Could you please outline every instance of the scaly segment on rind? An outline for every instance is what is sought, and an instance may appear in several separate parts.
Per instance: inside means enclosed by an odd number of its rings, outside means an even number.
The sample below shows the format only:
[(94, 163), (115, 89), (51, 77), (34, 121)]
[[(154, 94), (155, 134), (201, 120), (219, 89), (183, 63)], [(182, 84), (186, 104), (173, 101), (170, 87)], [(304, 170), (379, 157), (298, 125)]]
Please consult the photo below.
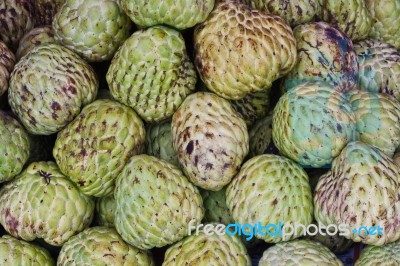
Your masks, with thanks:
[(43, 248), (31, 243), (20, 240), (8, 235), (5, 235), (0, 238), (0, 265), (5, 266), (27, 265), (34, 266), (52, 266), (56, 264), (48, 251)]
[(70, 238), (63, 246), (58, 257), (57, 265), (81, 266), (104, 265), (127, 265), (154, 266), (154, 261), (149, 252), (140, 250), (124, 242), (120, 235), (114, 229), (105, 227), (91, 227), (76, 235)]
[(368, 228), (372, 226), (379, 226), (383, 228), (382, 232), (383, 236), (369, 234), (368, 236), (362, 229), (361, 235), (351, 232), (345, 237), (357, 242), (373, 245), (383, 245), (400, 239), (400, 221), (399, 217), (400, 209), (400, 170), (393, 160), (378, 149), (362, 142), (351, 142), (346, 148), (342, 150), (341, 154), (333, 161), (332, 170), (320, 178), (316, 188), (314, 197), (315, 217), (318, 223), (325, 225), (332, 224), (346, 224), (350, 226), (350, 230), (360, 228), (362, 225)]
[(29, 132), (33, 134), (44, 135), (49, 135), (59, 131), (75, 118), (80, 112), (82, 107), (88, 104), (94, 100), (96, 96), (98, 88), (98, 81), (95, 73), (91, 66), (77, 55), (68, 49), (57, 44), (47, 44), (38, 46), (31, 51), (17, 63), (11, 75), (8, 99), (13, 112), (19, 117), (22, 123)]
[(187, 55), (184, 39), (178, 31), (162, 26), (156, 26), (148, 29), (136, 31), (121, 47), (115, 55), (112, 61), (106, 77), (109, 85), (112, 96), (118, 101), (133, 108), (146, 122), (158, 122), (171, 117), (176, 110), (187, 96), (194, 91), (197, 77), (194, 67)]
[(55, 16), (52, 24), (54, 31), (56, 40), (77, 53), (87, 60), (93, 62), (105, 61), (111, 59), (114, 54), (119, 47), (129, 36), (132, 25), (131, 20), (123, 11), (119, 5), (118, 1), (112, 0), (66, 0)]
[(14, 55), (11, 50), (9, 50), (5, 43), (3, 43), (0, 39), (0, 97), (7, 91), (10, 75), (14, 67), (16, 60), (15, 56)]
[(29, 153), (30, 145), (28, 135), (22, 125), (20, 125), (18, 121), (6, 113), (0, 110), (0, 183), (11, 180), (22, 171), (23, 167), (28, 159), (30, 152)]
[(56, 43), (56, 40), (54, 38), (54, 33), (52, 27), (48, 25), (49, 26), (44, 26), (35, 28), (25, 34), (21, 39), (16, 53), (16, 57), (18, 61), (25, 55), (29, 53), (29, 51), (30, 51), (36, 47), (36, 46), (48, 43)]
[(162, 266), (184, 266), (188, 265), (195, 266), (209, 266), (207, 265), (220, 266), (232, 265), (239, 266), (250, 266), (251, 262), (250, 258), (244, 245), (241, 241), (239, 237), (235, 235), (231, 236), (227, 234), (221, 235), (217, 235), (215, 227), (223, 224), (212, 223), (215, 229), (211, 231), (210, 235), (206, 235), (202, 228), (197, 236), (194, 232), (189, 236), (169, 247), (166, 252), (164, 261)]
[(67, 0), (34, 0), (35, 8), (35, 27), (45, 26), (46, 25), (51, 25), (54, 17), (57, 12), (64, 3)]
[(96, 199), (95, 216), (95, 220), (96, 224), (100, 226), (115, 227), (114, 223), (115, 219), (115, 207), (116, 203), (115, 202), (114, 195), (103, 197)]
[(98, 197), (107, 196), (113, 193), (115, 185), (115, 179), (129, 160), (131, 156), (142, 153), (145, 139), (145, 129), (143, 123), (137, 115), (131, 108), (116, 102), (109, 100), (98, 100), (84, 107), (81, 113), (59, 133), (53, 151), (54, 157), (62, 173), (69, 177), (79, 188), (82, 192), (88, 195)]
[(123, 9), (136, 25), (143, 27), (148, 27), (162, 24), (170, 26), (180, 30), (193, 27), (193, 26), (204, 21), (212, 10), (215, 2), (214, 0), (181, 0), (177, 1), (165, 0), (120, 0), (120, 4)]
[(343, 266), (343, 264), (329, 249), (318, 242), (309, 240), (292, 240), (294, 241), (279, 243), (272, 247), (267, 249), (263, 254), (262, 258), (259, 262), (259, 266), (285, 266), (308, 265), (340, 266)]
[(234, 109), (241, 114), (247, 125), (248, 126), (252, 125), (256, 120), (266, 115), (269, 110), (270, 100), (269, 93), (265, 91), (259, 91), (259, 92), (247, 94), (245, 97), (239, 100), (232, 100), (231, 102)]
[(234, 1), (223, 1), (218, 3), (205, 22), (197, 26), (194, 33), (195, 56), (195, 64), (202, 80), (209, 89), (222, 97), (233, 100), (241, 99), (249, 93), (254, 93), (258, 91), (267, 91), (275, 80), (283, 76), (292, 69), (296, 62), (296, 45), (292, 30), (283, 19), (277, 16), (253, 9), (244, 4)]
[(304, 166), (310, 167), (323, 167), (330, 164), (335, 157), (339, 155), (340, 151), (345, 147), (347, 143), (354, 140), (356, 135), (355, 116), (345, 95), (324, 83), (310, 83), (302, 84), (292, 89), (285, 94), (280, 99), (274, 110), (272, 135), (274, 143), (281, 153)]
[(362, 250), (360, 258), (356, 261), (355, 266), (374, 266), (378, 265), (383, 266), (393, 266), (400, 265), (400, 240), (395, 242), (391, 243), (381, 246), (368, 246)]
[(178, 159), (187, 177), (196, 185), (204, 189), (213, 190), (217, 191), (229, 183), (239, 170), (242, 163), (248, 152), (249, 146), (247, 127), (243, 119), (232, 107), (229, 101), (222, 98), (212, 93), (198, 92), (187, 97), (184, 102), (174, 115), (172, 121), (172, 132), (174, 149), (178, 154)]
[(205, 213), (204, 222), (217, 223), (221, 223), (227, 225), (235, 222), (229, 212), (229, 208), (227, 207), (226, 200), (226, 187), (225, 187), (218, 191), (200, 190), (203, 201), (203, 205), (205, 209)]
[(357, 57), (351, 40), (343, 33), (327, 23), (323, 22), (315, 22), (301, 25), (294, 28), (294, 35), (296, 39), (298, 56), (296, 64), (292, 70), (287, 74), (282, 83), (284, 92), (304, 82), (317, 81), (322, 81), (330, 84), (339, 90), (344, 92), (357, 87), (358, 77), (358, 68)]
[(116, 202), (115, 222), (115, 226), (118, 232), (126, 242), (141, 249), (147, 250), (156, 247), (162, 247), (173, 243), (180, 240), (188, 234), (188, 225), (190, 221), (194, 221), (193, 225), (195, 226), (200, 223), (204, 215), (201, 196), (198, 190), (193, 184), (188, 181), (179, 168), (158, 158), (146, 155), (138, 155), (132, 157), (117, 178), (116, 187), (114, 194)]
[[(306, 172), (295, 163), (287, 158), (274, 155), (261, 155), (252, 158), (245, 163), (238, 174), (227, 187), (226, 194), (226, 201), (233, 219), (241, 224), (257, 224), (259, 221), (263, 227), (271, 223), (278, 225), (279, 222), (292, 224), (298, 223), (307, 226), (312, 222), (313, 216), (312, 195)], [(280, 235), (272, 236), (268, 234), (262, 235), (256, 235), (256, 237), (270, 243), (275, 243), (283, 241), (287, 241), (302, 236), (302, 232), (298, 231), (291, 235), (281, 236)]]
[(255, 124), (250, 128), (249, 133), (249, 152), (250, 158), (261, 154), (270, 153), (269, 148), (271, 147), (272, 135), (272, 126), (273, 110), (268, 115), (261, 119), (255, 122)]
[(84, 195), (68, 178), (61, 174), (57, 166), (54, 162), (37, 162), (29, 165), (17, 178), (3, 186), (0, 191), (0, 222), (9, 234), (27, 241), (32, 241), (38, 238), (42, 238), (46, 243), (56, 246), (61, 246), (72, 236), (88, 227), (92, 220), (94, 209), (94, 203), (92, 199)]

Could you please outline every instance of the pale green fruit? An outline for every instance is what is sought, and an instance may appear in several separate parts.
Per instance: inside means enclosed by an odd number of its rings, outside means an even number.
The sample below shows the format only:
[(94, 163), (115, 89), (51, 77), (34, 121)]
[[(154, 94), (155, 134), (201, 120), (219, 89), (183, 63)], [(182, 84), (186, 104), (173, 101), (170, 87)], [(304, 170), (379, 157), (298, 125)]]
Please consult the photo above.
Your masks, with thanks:
[(106, 77), (109, 85), (112, 96), (118, 101), (133, 108), (146, 122), (158, 122), (171, 117), (176, 110), (187, 96), (194, 91), (197, 77), (194, 68), (187, 54), (184, 40), (182, 36), (178, 31), (162, 26), (156, 26), (148, 29), (136, 31), (121, 47), (115, 55), (112, 61)]
[(359, 136), (358, 139), (382, 150), (386, 154), (391, 157), (393, 156), (397, 148), (400, 144), (400, 104), (392, 95), (377, 93), (372, 93), (361, 91), (354, 91), (349, 94), (349, 100), (354, 112), (356, 119), (356, 128)]
[(54, 17), (57, 12), (61, 7), (62, 5), (66, 0), (34, 0), (35, 8), (35, 25), (38, 26), (51, 25)]
[(105, 197), (99, 198), (96, 201), (96, 211), (95, 220), (97, 224), (101, 226), (114, 227), (115, 215), (115, 209), (116, 205), (115, 202), (114, 195), (113, 195)]
[(141, 249), (150, 249), (154, 247), (162, 247), (171, 244), (180, 240), (188, 234), (188, 225), (190, 221), (194, 221), (193, 226), (200, 223), (204, 215), (201, 196), (198, 190), (194, 185), (190, 183), (180, 170), (175, 166), (167, 162), (151, 156), (145, 155), (138, 155), (132, 157), (117, 178), (115, 193), (114, 194), (116, 202), (115, 215), (115, 227), (122, 237), (126, 242)]
[(311, 167), (322, 167), (330, 164), (335, 157), (339, 155), (340, 151), (345, 147), (347, 143), (354, 140), (356, 132), (355, 117), (350, 104), (344, 94), (336, 90), (332, 87), (324, 83), (304, 83), (292, 89), (282, 96), (274, 109), (273, 120), (273, 129), (272, 134), (274, 143), (281, 153), (304, 166)]
[(210, 222), (221, 223), (227, 225), (235, 222), (229, 213), (229, 209), (226, 204), (226, 195), (225, 197), (226, 188), (222, 188), (222, 189), (218, 191), (200, 190), (201, 196), (202, 194), (203, 204), (205, 211), (204, 222)]
[(337, 266), (343, 266), (343, 264), (329, 249), (318, 242), (309, 240), (292, 240), (294, 241), (279, 243), (272, 247), (267, 249), (264, 253), (258, 265), (261, 266), (306, 266), (310, 265)]
[(341, 91), (348, 91), (356, 87), (358, 82), (358, 68), (357, 59), (351, 39), (339, 30), (324, 22), (314, 22), (297, 26), (294, 30), (294, 35), (296, 40), (298, 56), (296, 65), (287, 75), (282, 82), (283, 90), (287, 91), (305, 82), (312, 81), (322, 81), (331, 85)]
[(333, 162), (332, 169), (321, 177), (315, 190), (314, 199), (314, 216), (318, 223), (323, 225), (336, 224), (334, 225), (347, 224), (350, 229), (357, 229), (363, 226), (368, 228), (372, 226), (381, 226), (383, 235), (374, 234), (367, 234), (363, 229), (360, 234), (351, 232), (343, 236), (356, 242), (361, 242), (366, 244), (381, 245), (395, 241), (400, 238), (400, 225), (398, 221), (400, 210), (400, 170), (393, 160), (378, 149), (362, 142), (350, 142), (342, 152)]
[[(261, 155), (252, 158), (245, 163), (238, 174), (227, 187), (226, 194), (226, 201), (231, 214), (234, 220), (241, 224), (256, 224), (259, 222), (263, 225), (274, 224), (278, 225), (279, 222), (286, 223), (293, 225), (297, 223), (307, 226), (312, 222), (313, 216), (313, 210), (311, 190), (308, 181), (307, 173), (295, 163), (287, 158), (274, 155)], [(291, 234), (274, 236), (271, 234), (262, 235), (257, 233), (255, 236), (269, 243), (274, 243), (290, 240), (302, 236), (300, 230)]]
[(120, 235), (114, 229), (105, 227), (93, 227), (87, 229), (80, 233), (70, 238), (63, 246), (57, 260), (57, 265), (61, 266), (65, 265), (76, 266), (105, 265), (121, 266), (125, 265), (154, 266), (154, 262), (151, 256), (148, 252), (139, 250), (135, 247), (131, 246), (124, 242)]
[(216, 230), (216, 226), (225, 226), (221, 224), (213, 223), (214, 230), (209, 230), (209, 235), (204, 233), (204, 226), (196, 235), (194, 231), (191, 235), (176, 243), (167, 249), (162, 266), (184, 266), (188, 265), (193, 266), (207, 266), (211, 265), (216, 266), (225, 266), (229, 265), (242, 266), (251, 266), (251, 261), (245, 246), (237, 236), (229, 236), (228, 234), (220, 235), (217, 234), (218, 228)]
[(177, 154), (173, 148), (171, 126), (171, 120), (167, 120), (156, 124), (152, 124), (148, 126), (146, 133), (146, 154), (151, 155), (164, 160), (179, 167), (179, 162), (177, 156)]
[(14, 67), (16, 59), (14, 55), (10, 49), (0, 40), (0, 97), (7, 91), (10, 75)]
[(187, 97), (185, 101), (173, 116), (172, 123), (172, 132), (174, 149), (178, 154), (179, 161), (187, 177), (196, 185), (204, 189), (217, 191), (229, 183), (233, 177), (237, 174), (244, 159), (248, 152), (249, 146), (247, 127), (243, 119), (232, 107), (229, 101), (222, 98), (212, 93), (204, 92), (198, 92)]
[(265, 116), (269, 110), (270, 102), (269, 93), (264, 91), (259, 91), (259, 92), (247, 94), (245, 97), (239, 100), (232, 100), (231, 102), (234, 109), (241, 114), (247, 125), (248, 126), (252, 125), (256, 120), (261, 118)]
[(117, 102), (109, 100), (98, 100), (86, 106), (78, 116), (59, 133), (53, 151), (53, 155), (62, 172), (72, 180), (79, 188), (84, 193), (91, 196), (100, 197), (111, 195), (114, 190), (116, 178), (128, 161), (131, 156), (142, 153), (145, 136), (145, 131), (143, 123), (134, 111), (130, 108)]
[(97, 62), (111, 59), (114, 54), (119, 47), (129, 36), (132, 24), (129, 18), (120, 7), (118, 1), (114, 0), (66, 0), (55, 16), (52, 24), (54, 31), (56, 40), (83, 57), (88, 61)]
[(9, 234), (27, 241), (31, 241), (39, 238), (43, 239), (46, 243), (56, 246), (61, 246), (73, 235), (83, 230), (90, 225), (94, 211), (94, 203), (92, 199), (84, 195), (68, 178), (61, 174), (57, 166), (54, 162), (39, 162), (31, 164), (16, 178), (2, 187), (0, 191), (0, 223)]
[(233, 100), (241, 99), (249, 93), (269, 90), (273, 82), (290, 71), (296, 63), (296, 43), (290, 26), (280, 17), (253, 9), (246, 5), (237, 1), (220, 1), (205, 22), (197, 26), (194, 33), (195, 61), (196, 66), (202, 80), (210, 90), (222, 97)]
[(398, 49), (400, 48), (400, 1), (396, 0), (382, 0), (378, 1), (374, 0), (366, 0), (366, 4), (369, 11), (373, 18), (373, 24), (369, 35), (371, 38), (380, 40), (388, 43), (394, 46)]
[(121, 6), (135, 24), (141, 27), (147, 27), (164, 24), (181, 30), (192, 27), (205, 20), (214, 7), (214, 0), (188, 0), (178, 1), (156, 0), (120, 0)]
[(31, 30), (24, 35), (21, 39), (16, 53), (16, 57), (18, 61), (24, 56), (37, 46), (48, 43), (56, 43), (53, 30), (51, 26), (41, 26), (43, 27), (38, 27)]
[(0, 183), (11, 180), (13, 178), (21, 172), (23, 168), (29, 157), (29, 153), (30, 145), (28, 135), (25, 130), (19, 122), (8, 114), (0, 110), (0, 179)]
[(383, 266), (395, 266), (400, 265), (400, 240), (395, 242), (391, 243), (381, 246), (368, 246), (362, 250), (360, 258), (356, 261), (355, 266), (374, 266), (378, 265)]
[(270, 112), (267, 116), (255, 122), (255, 124), (250, 128), (249, 133), (249, 153), (250, 157), (252, 157), (266, 153), (270, 153), (268, 149), (269, 149), (272, 142), (272, 124), (273, 112)]
[(33, 244), (20, 240), (8, 235), (5, 235), (0, 238), (0, 265), (5, 266), (29, 265), (30, 266), (51, 266), (56, 265), (52, 258), (48, 251), (43, 248)]
[(98, 88), (98, 81), (93, 68), (77, 55), (68, 49), (57, 44), (46, 44), (38, 46), (32, 50), (17, 63), (11, 75), (9, 90), (9, 103), (13, 111), (19, 118), (24, 126), (30, 133), (40, 135), (49, 135), (58, 132), (74, 119), (80, 112), (82, 107), (88, 104), (94, 100), (96, 96)]

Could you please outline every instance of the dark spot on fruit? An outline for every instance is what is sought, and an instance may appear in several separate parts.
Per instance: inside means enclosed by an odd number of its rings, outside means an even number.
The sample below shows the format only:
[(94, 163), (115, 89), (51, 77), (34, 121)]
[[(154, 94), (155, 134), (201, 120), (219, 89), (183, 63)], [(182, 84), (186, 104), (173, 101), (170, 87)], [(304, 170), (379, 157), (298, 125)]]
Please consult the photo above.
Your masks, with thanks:
[(273, 205), (277, 205), (278, 201), (279, 200), (275, 199), (274, 200), (272, 203)]
[(189, 154), (191, 154), (193, 152), (194, 146), (193, 140), (189, 142), (186, 148), (186, 152)]
[(213, 168), (213, 164), (211, 163), (207, 163), (205, 169), (207, 170), (211, 170)]
[(133, 182), (135, 184), (140, 184), (140, 182), (138, 178), (136, 176)]
[(199, 159), (197, 155), (195, 156), (194, 165), (197, 167)]
[(78, 184), (80, 186), (84, 186), (86, 182), (84, 181), (79, 181)]
[(51, 183), (50, 182), (51, 174), (41, 170), (40, 171), (39, 169), (38, 174), (45, 179), (47, 185)]

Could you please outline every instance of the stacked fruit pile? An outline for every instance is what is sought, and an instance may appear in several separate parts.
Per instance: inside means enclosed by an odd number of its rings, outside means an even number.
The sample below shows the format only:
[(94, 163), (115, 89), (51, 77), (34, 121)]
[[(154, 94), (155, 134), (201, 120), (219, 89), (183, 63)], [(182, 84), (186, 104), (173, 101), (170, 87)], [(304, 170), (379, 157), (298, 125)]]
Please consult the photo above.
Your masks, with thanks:
[[(1, 0), (0, 7), (0, 220), (2, 235), (0, 239), (0, 265), (185, 265), (246, 266), (252, 264), (251, 257), (261, 250), (262, 258), (254, 265), (343, 265), (336, 255), (347, 251), (355, 242), (368, 245), (355, 265), (400, 265), (400, 148), (400, 0), (281, 0), (181, 0)], [(317, 228), (317, 234), (308, 233), (299, 226)], [(266, 231), (259, 231), (256, 225), (263, 225)], [(336, 230), (346, 225), (346, 233)]]

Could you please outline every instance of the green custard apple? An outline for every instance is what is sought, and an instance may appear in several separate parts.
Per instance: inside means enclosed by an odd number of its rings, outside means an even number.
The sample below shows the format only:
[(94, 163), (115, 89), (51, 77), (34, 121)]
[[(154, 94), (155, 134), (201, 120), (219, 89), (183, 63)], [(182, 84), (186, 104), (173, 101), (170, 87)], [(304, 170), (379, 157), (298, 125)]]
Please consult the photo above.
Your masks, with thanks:
[(25, 34), (21, 39), (16, 53), (16, 57), (18, 61), (24, 56), (37, 46), (44, 44), (51, 43), (56, 43), (56, 41), (54, 37), (54, 33), (52, 27), (48, 25), (49, 26), (43, 26), (35, 28), (34, 28)]
[(273, 112), (270, 112), (267, 116), (255, 122), (255, 123), (249, 130), (249, 154), (251, 158), (255, 156), (260, 155), (267, 153), (271, 153), (269, 151), (270, 145), (273, 141), (272, 140), (272, 130)]
[(114, 195), (110, 195), (112, 196), (101, 197), (96, 199), (96, 204), (95, 211), (96, 209), (95, 217), (95, 221), (97, 225), (102, 226), (111, 227), (115, 227), (114, 223), (115, 219), (115, 209), (116, 205)]
[(355, 266), (376, 266), (374, 265), (391, 266), (400, 265), (400, 240), (395, 242), (391, 243), (381, 246), (368, 246), (362, 250), (361, 254), (358, 260), (356, 261)]

